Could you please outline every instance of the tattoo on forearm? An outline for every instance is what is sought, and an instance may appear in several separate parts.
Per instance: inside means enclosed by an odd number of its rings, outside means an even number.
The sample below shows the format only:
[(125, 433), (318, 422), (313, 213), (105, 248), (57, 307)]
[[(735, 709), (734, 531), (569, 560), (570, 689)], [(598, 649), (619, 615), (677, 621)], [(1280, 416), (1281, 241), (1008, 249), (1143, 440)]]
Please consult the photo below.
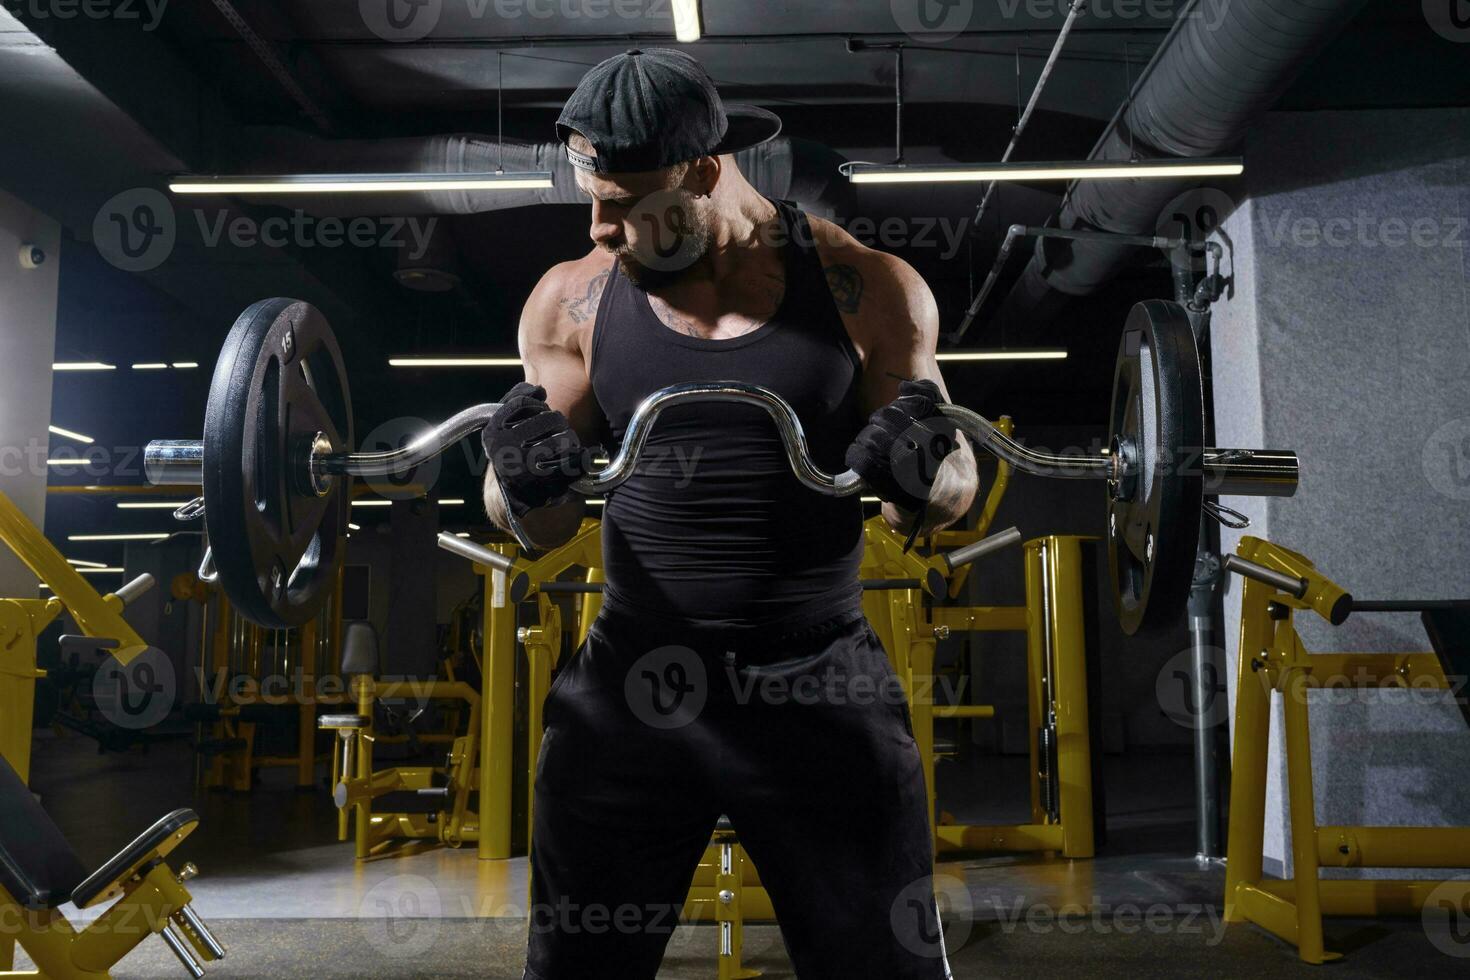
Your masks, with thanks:
[(863, 290), (863, 277), (853, 265), (839, 264), (825, 267), (825, 273), (830, 292), (839, 310), (846, 314), (854, 314), (858, 312)]
[(575, 323), (582, 323), (595, 316), (611, 270), (610, 268), (589, 279), (583, 294), (579, 296), (562, 297), (558, 302)]

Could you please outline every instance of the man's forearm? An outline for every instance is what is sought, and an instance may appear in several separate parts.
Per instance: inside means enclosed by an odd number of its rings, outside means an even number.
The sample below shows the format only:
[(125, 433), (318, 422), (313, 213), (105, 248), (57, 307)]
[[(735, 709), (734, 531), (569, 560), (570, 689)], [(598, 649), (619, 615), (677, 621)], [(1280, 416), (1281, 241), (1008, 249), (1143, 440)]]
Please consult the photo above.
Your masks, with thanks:
[[(522, 528), (539, 550), (548, 550), (558, 547), (570, 539), (578, 529), (585, 512), (585, 501), (580, 495), (575, 494), (565, 503), (531, 510), (520, 519)], [(509, 533), (510, 527), (506, 504), (499, 486), (492, 473), (487, 473), (484, 488), (484, 502), (487, 515), (496, 526)]]
[[(919, 534), (923, 536), (942, 530), (958, 521), (970, 511), (978, 490), (978, 472), (975, 456), (964, 436), (958, 435), (958, 446), (941, 464), (932, 487)], [(884, 503), (883, 514), (890, 526), (906, 534), (912, 529), (916, 514), (905, 510), (891, 503)]]

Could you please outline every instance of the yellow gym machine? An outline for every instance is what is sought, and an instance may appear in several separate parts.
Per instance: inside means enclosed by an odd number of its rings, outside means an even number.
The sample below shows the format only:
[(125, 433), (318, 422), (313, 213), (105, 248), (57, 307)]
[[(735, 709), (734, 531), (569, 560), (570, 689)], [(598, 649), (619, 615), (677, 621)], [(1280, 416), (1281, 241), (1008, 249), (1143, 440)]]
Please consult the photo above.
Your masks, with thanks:
[(64, 612), (68, 613), (85, 636), (98, 640), (124, 668), (149, 647), (121, 615), (128, 602), (154, 587), (152, 575), (143, 575), (108, 595), (99, 594), (44, 536), (7, 495), (0, 493), (0, 538), (53, 594), (49, 599), (0, 599), (0, 755), (7, 759), (23, 783), (28, 781), (35, 684), (45, 674), (36, 667), (36, 644), (38, 635)]
[[(514, 802), (515, 677), (518, 645), (524, 649), (527, 662), (527, 749), (524, 766), (533, 787), (535, 766), (540, 752), (543, 704), (563, 643), (562, 609), (556, 598), (565, 593), (579, 597), (575, 641), (580, 643), (601, 605), (601, 541), (599, 521), (587, 519), (567, 543), (533, 560), (518, 559), (519, 548), (511, 542), (479, 545), (447, 533), (438, 535), (440, 548), (470, 560), (484, 580), (482, 690), (484, 694), (479, 732), (484, 750), (478, 776), (482, 830), (477, 841), (480, 859), (497, 860), (511, 858)], [(516, 612), (520, 603), (534, 600), (538, 606), (538, 625), (517, 628)], [(580, 582), (561, 582), (557, 579), (571, 569), (583, 569)], [(533, 810), (527, 804), (527, 838)]]
[[(942, 606), (925, 604), (923, 589), (895, 589), (865, 593), (866, 612), (908, 690), (915, 736), (925, 768), (937, 852), (1037, 851), (1058, 852), (1069, 859), (1094, 857), (1094, 818), (1084, 610), (1082, 545), (1090, 538), (1051, 536), (1027, 542), (1024, 547), (1025, 606)], [(938, 641), (959, 630), (1024, 632), (1027, 636), (1028, 714), (1033, 738), (1030, 743), (1032, 823), (1017, 825), (961, 825), (936, 810), (936, 720), (990, 718), (995, 710), (989, 705), (935, 704), (935, 655)], [(936, 559), (903, 553), (903, 542), (880, 517), (867, 522), (870, 566), (865, 567), (865, 579), (876, 570), (886, 579), (914, 579), (931, 569)]]
[[(340, 704), (348, 693), (320, 683), (317, 664), (330, 655), (330, 642), (335, 606), (329, 606), (320, 617), (292, 630), (269, 630), (249, 622), (233, 611), (225, 594), (190, 576), (180, 576), (172, 585), (174, 595), (199, 600), (203, 609), (201, 659), (208, 662), (198, 675), (198, 701), (185, 707), (185, 717), (197, 724), (196, 750), (204, 761), (197, 779), (203, 788), (248, 792), (253, 789), (256, 773), (262, 768), (292, 769), (298, 788), (314, 787), (316, 766), (328, 758), (317, 750), (315, 740), (317, 704)], [(257, 733), (269, 716), (295, 707), (295, 752), (267, 754), (257, 752)]]
[[(1450, 689), (1437, 653), (1312, 653), (1306, 650), (1293, 624), (1296, 612), (1313, 612), (1337, 626), (1352, 612), (1426, 610), (1442, 603), (1355, 602), (1345, 590), (1319, 572), (1305, 556), (1264, 540), (1247, 535), (1224, 566), (1244, 578), (1234, 724), (1234, 742), (1225, 902), (1226, 922), (1253, 922), (1295, 946), (1302, 961), (1318, 964), (1341, 957), (1324, 949), (1323, 916), (1413, 915), (1421, 912), (1430, 896), (1461, 909), (1470, 907), (1470, 881), (1400, 880), (1322, 880), (1321, 868), (1470, 868), (1470, 828), (1420, 827), (1319, 826), (1316, 822), (1311, 757), (1308, 693), (1313, 688), (1365, 689), (1399, 687), (1427, 690)], [(1262, 869), (1272, 692), (1280, 693), (1284, 714), (1287, 785), (1294, 878), (1266, 880)]]
[[(348, 839), (350, 818), (357, 860), (395, 854), (413, 853), (437, 844), (457, 847), (480, 838), (479, 816), (469, 809), (470, 792), (476, 783), (481, 697), (470, 684), (450, 678), (446, 680), (387, 680), (375, 678), (370, 665), (376, 662), (376, 638), (365, 622), (348, 625), (344, 640), (343, 673), (347, 675), (357, 709), (355, 714), (325, 714), (318, 720), (321, 730), (336, 732), (339, 751), (333, 754), (332, 781), (335, 802), (339, 810), (339, 840)], [(374, 770), (373, 763), (375, 701), (403, 698), (422, 704), (434, 699), (464, 701), (468, 706), (467, 734), (455, 736), (442, 771), (446, 782), (441, 787), (433, 785), (442, 769), (430, 766), (400, 766)], [(373, 802), (390, 794), (407, 792), (442, 804), (431, 812), (374, 813)], [(438, 736), (426, 734), (417, 738), (426, 742)], [(363, 655), (369, 643), (372, 649), (372, 658)]]
[[(175, 873), (165, 859), (198, 826), (197, 814), (184, 808), (168, 814), (89, 876), (61, 833), (8, 762), (0, 758), (0, 940), (0, 977), (36, 977), (45, 980), (106, 980), (112, 967), (151, 934), (158, 933), (195, 980), (206, 973), (201, 963), (222, 959), (227, 953), (190, 905), (194, 901), (184, 884), (198, 873), (191, 863)], [(113, 899), (117, 901), (79, 932), (58, 909), (68, 900), (83, 910)], [(14, 947), (17, 942), (39, 969), (35, 971), (14, 971)]]
[[(0, 599), (0, 977), (26, 976), (68, 980), (106, 980), (113, 965), (151, 934), (158, 933), (194, 978), (204, 976), (202, 963), (223, 958), (225, 951), (191, 907), (192, 898), (183, 884), (198, 872), (188, 864), (176, 875), (164, 861), (197, 825), (197, 815), (184, 808), (166, 816), (90, 875), (28, 787), (35, 682), (45, 674), (36, 667), (36, 636), (62, 614), (67, 612), (86, 636), (97, 640), (124, 669), (149, 648), (121, 615), (127, 603), (154, 586), (153, 576), (143, 575), (109, 595), (99, 594), (65, 559), (6, 494), (0, 493), (0, 538), (54, 594), (48, 599)], [(118, 900), (79, 932), (58, 909), (68, 900), (83, 909)], [(14, 971), (14, 949), (18, 942), (39, 971)]]
[[(323, 715), (320, 726), (337, 732), (340, 748), (333, 758), (334, 797), (342, 812), (341, 837), (346, 840), (348, 812), (352, 812), (358, 859), (392, 853), (392, 839), (431, 840), (455, 846), (475, 842), (480, 859), (511, 858), (514, 803), (515, 676), (518, 647), (524, 650), (527, 664), (527, 773), (532, 781), (540, 748), (544, 698), (563, 645), (562, 609), (556, 597), (570, 592), (580, 597), (576, 642), (580, 642), (600, 606), (601, 525), (588, 519), (568, 543), (532, 561), (517, 561), (518, 548), (512, 544), (477, 545), (448, 533), (439, 534), (440, 547), (475, 562), (476, 572), (484, 577), (482, 695), (463, 682), (383, 682), (349, 669), (348, 659), (359, 641), (350, 625), (344, 643), (344, 673), (349, 673), (358, 710), (355, 715)], [(445, 768), (448, 786), (430, 786), (435, 769), (402, 767), (374, 771), (372, 705), (375, 699), (406, 696), (416, 698), (458, 698), (471, 707), (466, 734), (456, 737)], [(373, 813), (372, 800), (403, 790), (446, 800), (444, 810), (431, 816)], [(524, 601), (537, 602), (538, 624), (516, 628), (516, 608)], [(583, 582), (558, 582), (558, 577), (573, 567), (588, 569)], [(479, 813), (467, 809), (471, 791), (479, 791)], [(527, 805), (527, 838), (533, 814)]]
[[(1002, 459), (973, 531), (941, 531), (930, 540), (931, 557), (904, 551), (904, 541), (878, 516), (865, 524), (867, 548), (861, 576), (866, 582), (910, 587), (865, 590), (865, 612), (909, 694), (913, 727), (924, 764), (936, 852), (1051, 851), (1072, 859), (1094, 857), (1094, 818), (1084, 610), (1082, 544), (1091, 538), (1052, 536), (1029, 541), (1024, 545), (1025, 606), (941, 606), (937, 601), (958, 598), (966, 581), (967, 563), (952, 573), (940, 548), (963, 548), (986, 538), (1008, 488), (1013, 467)], [(982, 632), (1024, 632), (1027, 636), (1029, 730), (1037, 734), (1030, 742), (1032, 823), (1020, 825), (960, 825), (936, 809), (936, 720), (993, 718), (993, 705), (935, 704), (937, 641), (963, 630)], [(1007, 437), (1013, 433), (1013, 419), (1003, 416), (996, 425)]]

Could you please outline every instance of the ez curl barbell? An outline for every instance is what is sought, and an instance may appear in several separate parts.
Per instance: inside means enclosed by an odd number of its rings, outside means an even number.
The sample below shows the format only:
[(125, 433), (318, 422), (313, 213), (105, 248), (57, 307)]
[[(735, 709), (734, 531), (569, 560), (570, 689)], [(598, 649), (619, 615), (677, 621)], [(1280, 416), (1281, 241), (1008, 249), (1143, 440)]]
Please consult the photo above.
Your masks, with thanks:
[[(323, 315), (308, 303), (277, 297), (255, 303), (240, 316), (228, 336), (212, 378), (202, 441), (152, 441), (145, 450), (146, 477), (156, 485), (201, 485), (208, 542), (220, 584), (236, 608), (250, 620), (277, 629), (310, 621), (325, 602), (345, 543), (350, 477), (379, 478), (409, 472), (485, 426), (499, 406), (493, 402), (467, 408), (396, 449), (373, 453), (353, 451), (350, 390), (339, 346)], [(1293, 451), (1203, 448), (1204, 414), (1199, 358), (1190, 324), (1178, 304), (1150, 300), (1135, 307), (1125, 329), (1115, 374), (1108, 451), (1058, 454), (1027, 447), (969, 408), (941, 405), (941, 414), (980, 449), (1032, 476), (1095, 480), (1106, 484), (1109, 554), (1116, 605), (1124, 630), (1131, 634), (1176, 614), (1191, 581), (1199, 523), (1207, 495), (1293, 496), (1299, 482), (1299, 463)], [(760, 386), (736, 382), (676, 384), (649, 394), (634, 412), (617, 452), (606, 467), (577, 480), (573, 488), (581, 494), (609, 493), (632, 475), (658, 416), (672, 405), (716, 401), (757, 406), (772, 418), (797, 481), (813, 491), (840, 498), (867, 489), (856, 472), (826, 473), (812, 460), (799, 417), (780, 395)]]

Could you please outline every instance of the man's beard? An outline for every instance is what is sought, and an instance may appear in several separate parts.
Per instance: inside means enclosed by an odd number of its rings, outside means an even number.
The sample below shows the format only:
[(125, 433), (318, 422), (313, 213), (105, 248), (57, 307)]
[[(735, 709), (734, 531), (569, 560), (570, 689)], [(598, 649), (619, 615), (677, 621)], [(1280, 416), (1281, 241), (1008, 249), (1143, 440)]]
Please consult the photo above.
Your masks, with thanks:
[(677, 217), (677, 230), (666, 228), (654, 230), (653, 254), (644, 262), (630, 246), (622, 245), (612, 250), (621, 271), (634, 286), (645, 292), (655, 291), (672, 285), (688, 277), (707, 255), (713, 238), (713, 225), (709, 217), (695, 200), (684, 201)]

